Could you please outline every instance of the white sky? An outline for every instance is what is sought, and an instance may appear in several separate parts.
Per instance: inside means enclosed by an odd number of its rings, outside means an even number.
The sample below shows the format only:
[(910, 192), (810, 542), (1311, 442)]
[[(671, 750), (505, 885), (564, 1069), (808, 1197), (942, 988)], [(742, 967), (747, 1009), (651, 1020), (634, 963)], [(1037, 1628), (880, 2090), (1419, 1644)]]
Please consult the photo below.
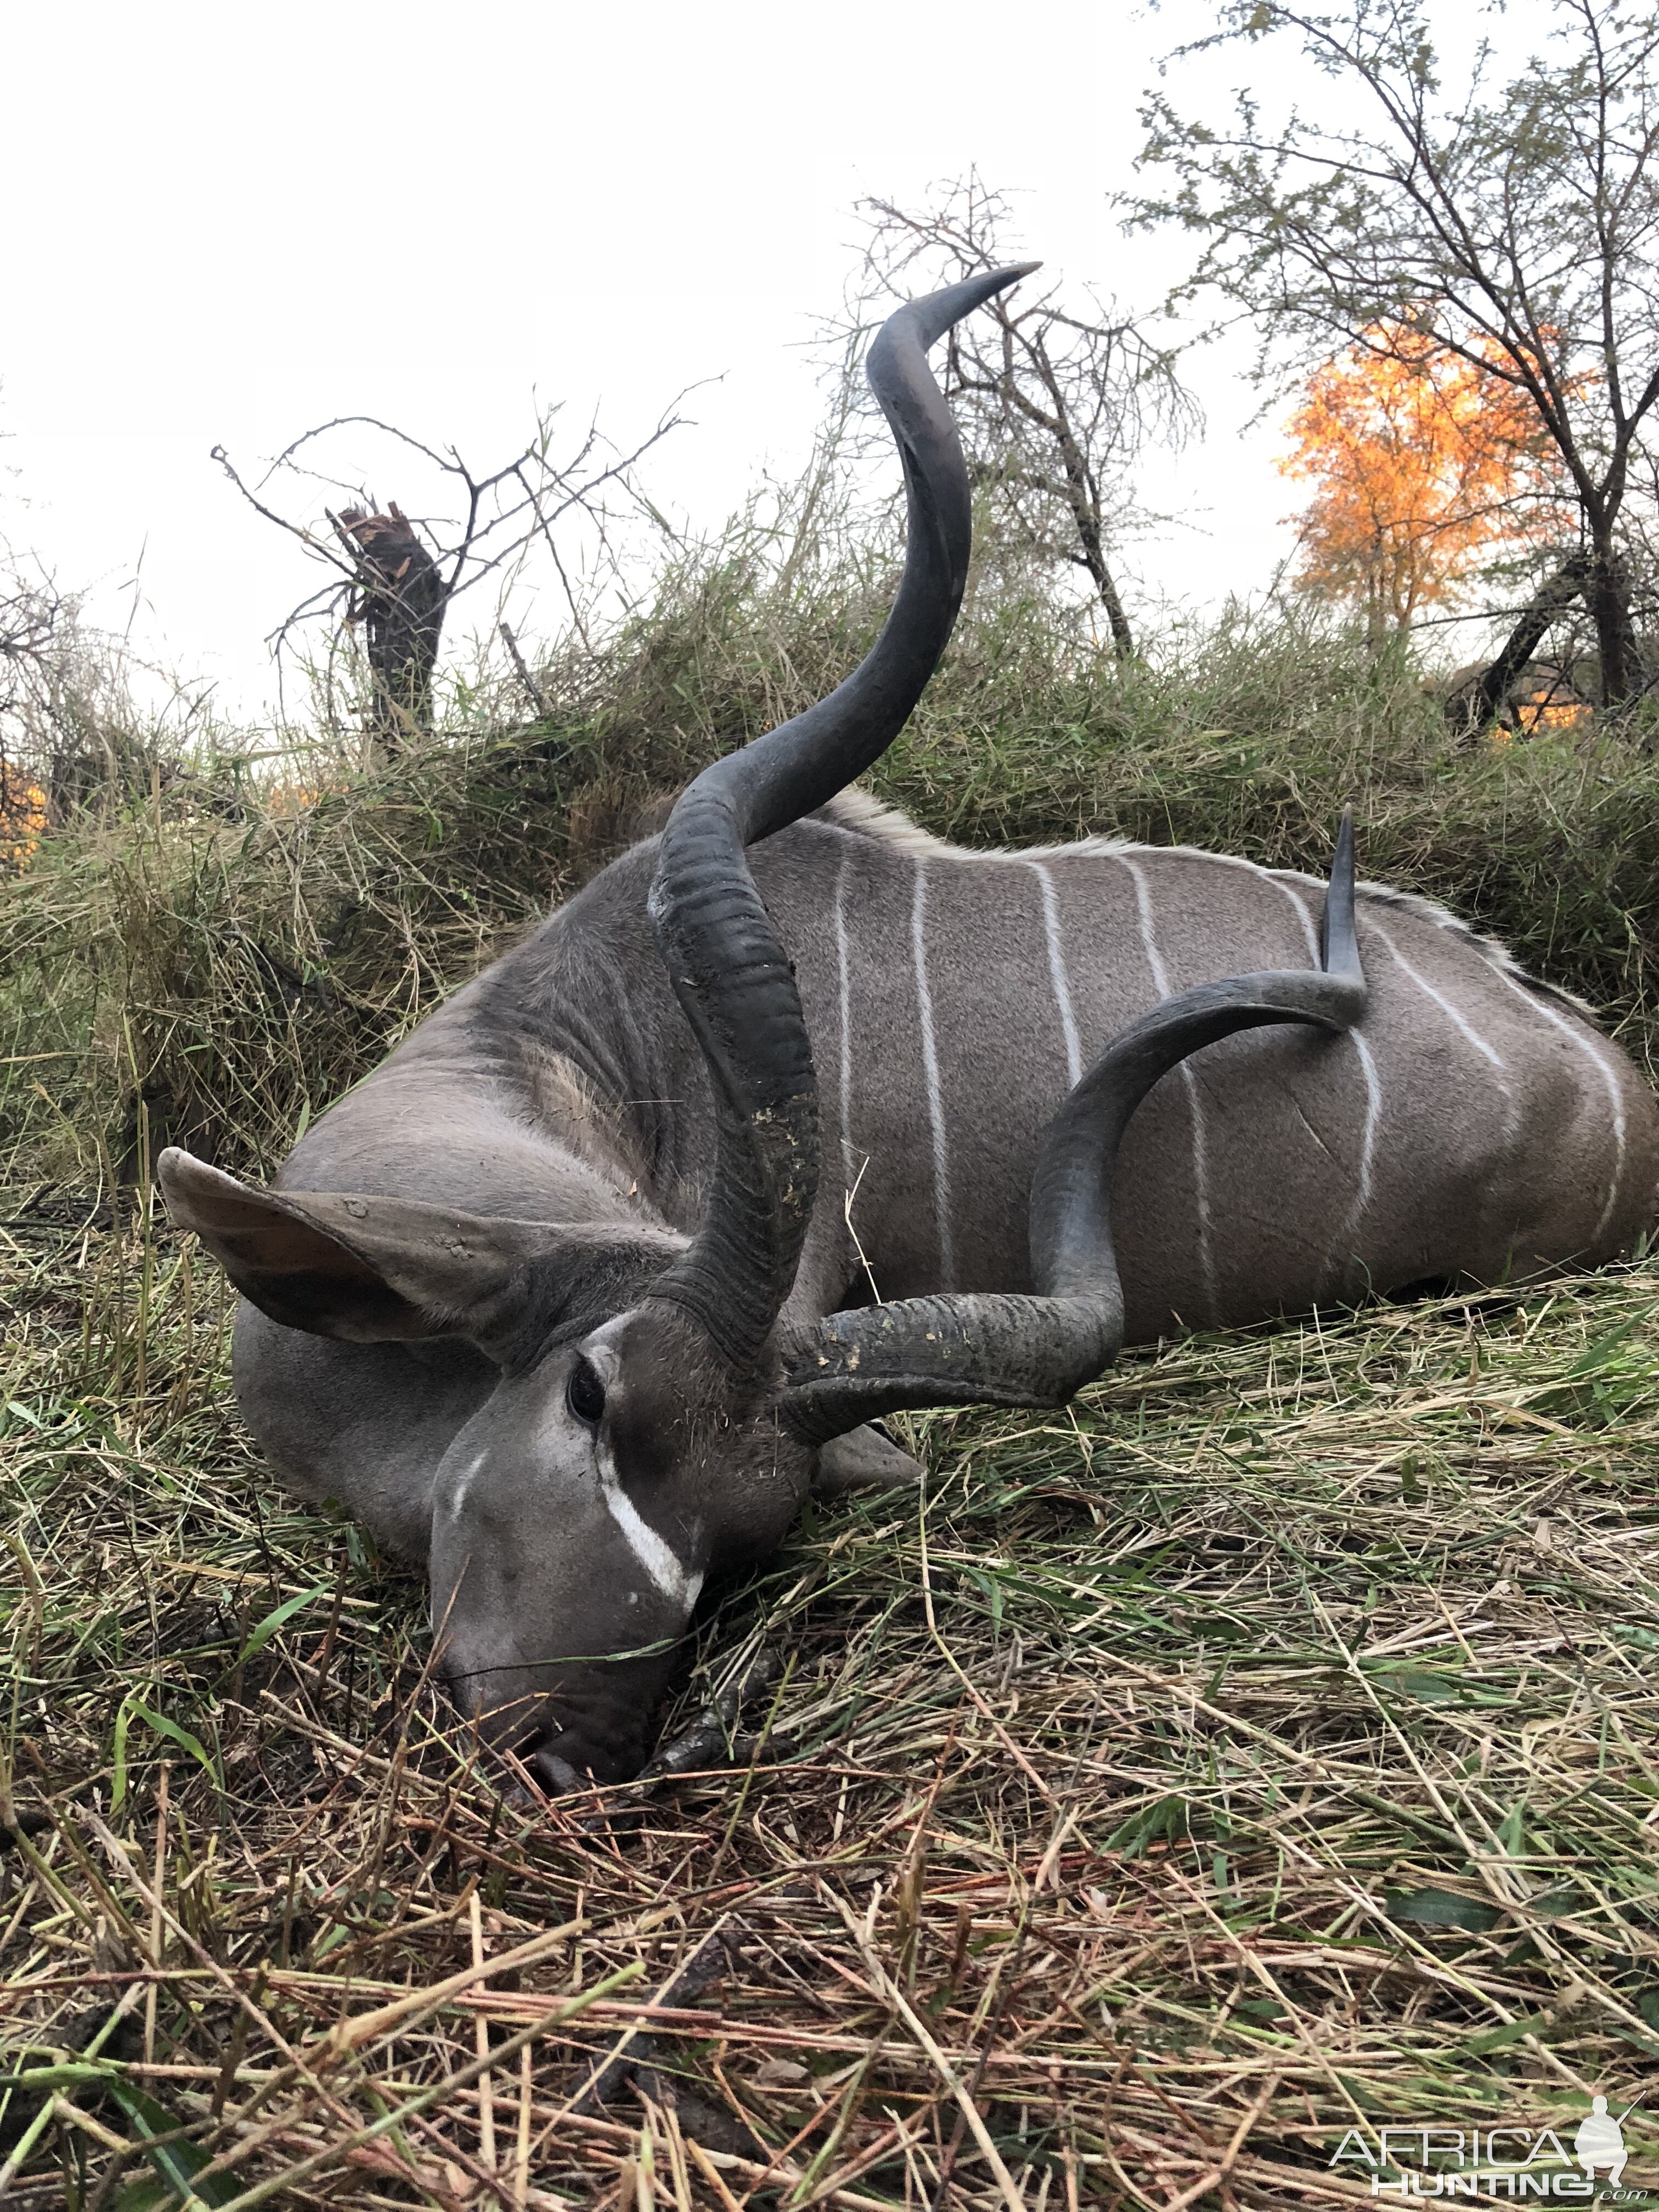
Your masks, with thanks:
[[(1194, 15), (1057, 0), (1031, 15), (982, 0), (785, 8), (734, 0), (579, 9), (489, 0), (455, 5), (112, 6), (69, 3), (9, 10), (0, 178), (6, 215), (0, 325), (0, 527), (15, 548), (39, 551), (66, 586), (94, 586), (93, 614), (184, 671), (216, 678), (224, 714), (254, 716), (275, 690), (264, 636), (316, 578), (299, 550), (248, 511), (207, 455), (216, 442), (253, 466), (313, 422), (361, 410), (496, 462), (528, 433), (533, 392), (590, 411), (626, 441), (684, 385), (717, 377), (646, 477), (658, 499), (705, 528), (735, 506), (763, 465), (797, 466), (822, 410), (803, 340), (842, 295), (860, 193), (910, 196), (976, 163), (986, 180), (1018, 195), (1026, 247), (1066, 273), (1150, 305), (1180, 261), (1181, 240), (1123, 240), (1106, 196), (1132, 183), (1138, 95)], [(1197, 369), (1211, 434), (1180, 466), (1150, 471), (1152, 496), (1188, 522), (1133, 556), (1149, 588), (1199, 602), (1264, 584), (1291, 539), (1279, 522), (1298, 495), (1273, 469), (1274, 433), (1240, 434), (1255, 404), (1235, 353)], [(1205, 74), (1215, 91), (1261, 64), (1236, 53)], [(394, 471), (378, 469), (374, 489), (399, 497)]]

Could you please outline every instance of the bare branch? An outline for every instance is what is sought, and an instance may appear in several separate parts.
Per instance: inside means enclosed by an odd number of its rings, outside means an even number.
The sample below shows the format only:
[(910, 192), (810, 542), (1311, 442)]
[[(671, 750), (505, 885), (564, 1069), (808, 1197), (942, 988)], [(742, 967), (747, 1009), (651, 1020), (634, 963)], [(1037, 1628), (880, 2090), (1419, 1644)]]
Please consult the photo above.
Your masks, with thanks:
[[(1055, 278), (1034, 291), (1029, 284), (950, 334), (942, 381), (963, 437), (973, 479), (991, 499), (1006, 546), (1049, 566), (1077, 565), (1087, 571), (1121, 658), (1133, 653), (1133, 639), (1114, 572), (1114, 545), (1142, 519), (1134, 495), (1133, 465), (1149, 441), (1177, 443), (1198, 422), (1197, 407), (1179, 380), (1175, 349), (1091, 292), (1067, 305)], [(842, 319), (829, 330), (839, 362), (876, 320), (878, 303), (952, 282), (1016, 258), (1006, 201), (971, 171), (920, 210), (877, 198), (862, 204), (866, 231), (862, 277)]]
[[(579, 525), (585, 536), (586, 562), (616, 573), (611, 532), (624, 513), (662, 520), (637, 482), (637, 470), (649, 452), (683, 422), (677, 402), (629, 451), (617, 451), (592, 422), (563, 461), (553, 458), (556, 409), (540, 413), (533, 438), (502, 464), (477, 473), (454, 446), (441, 448), (378, 416), (355, 413), (315, 425), (289, 442), (251, 486), (220, 446), (211, 454), (255, 513), (293, 538), (333, 571), (334, 580), (295, 605), (270, 640), (280, 666), (318, 620), (331, 623), (337, 637), (360, 624), (365, 635), (368, 696), (364, 712), (372, 738), (386, 748), (432, 726), (434, 672), (448, 611), (455, 600), (492, 575), (512, 586), (534, 548), (545, 549), (575, 629), (588, 642), (586, 617), (558, 533), (561, 525)], [(394, 501), (383, 507), (362, 481), (317, 468), (311, 459), (356, 432), (389, 441), (403, 460), (436, 473), (441, 505), (453, 495), (457, 512), (449, 517), (408, 514)], [(282, 509), (265, 492), (279, 478), (347, 495), (349, 503), (324, 508), (327, 526)], [(498, 635), (512, 635), (498, 617)]]

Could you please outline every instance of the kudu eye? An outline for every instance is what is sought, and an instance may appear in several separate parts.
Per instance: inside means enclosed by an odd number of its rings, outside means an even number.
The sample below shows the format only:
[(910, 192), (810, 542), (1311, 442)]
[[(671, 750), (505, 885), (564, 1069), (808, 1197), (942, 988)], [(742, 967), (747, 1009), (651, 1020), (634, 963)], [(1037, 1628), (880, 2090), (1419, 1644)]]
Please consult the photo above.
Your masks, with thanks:
[(573, 1368), (567, 1384), (566, 1401), (570, 1412), (578, 1420), (589, 1426), (596, 1425), (603, 1415), (605, 1403), (605, 1387), (596, 1370), (586, 1358), (579, 1357)]

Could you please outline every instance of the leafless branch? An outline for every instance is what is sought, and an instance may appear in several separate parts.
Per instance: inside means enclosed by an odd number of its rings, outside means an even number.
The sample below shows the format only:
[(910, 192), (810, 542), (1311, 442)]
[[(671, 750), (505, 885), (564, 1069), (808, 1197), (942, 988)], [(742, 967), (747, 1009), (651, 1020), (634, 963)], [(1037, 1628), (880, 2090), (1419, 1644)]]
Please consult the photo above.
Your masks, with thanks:
[[(1042, 562), (1084, 568), (1107, 615), (1120, 657), (1131, 655), (1133, 639), (1115, 576), (1114, 547), (1137, 522), (1133, 466), (1148, 441), (1177, 443), (1199, 423), (1197, 407), (1180, 380), (1173, 348), (1155, 339), (1147, 325), (1088, 290), (1068, 305), (1059, 280), (1030, 280), (950, 333), (943, 383), (960, 427), (974, 480), (997, 507), (1010, 543)], [(875, 198), (860, 204), (866, 230), (862, 273), (845, 319), (830, 331), (839, 349), (875, 324), (881, 302), (954, 282), (1015, 259), (1007, 201), (971, 171), (920, 210)]]
[[(366, 637), (368, 728), (376, 741), (391, 746), (432, 725), (434, 675), (446, 621), (454, 602), (489, 578), (514, 580), (538, 546), (549, 555), (570, 618), (586, 643), (589, 631), (567, 552), (558, 541), (561, 526), (580, 525), (587, 570), (615, 573), (617, 524), (625, 516), (662, 520), (636, 480), (646, 455), (683, 423), (684, 392), (651, 429), (628, 450), (616, 448), (591, 422), (562, 459), (553, 457), (558, 410), (543, 410), (528, 444), (500, 465), (477, 472), (455, 446), (438, 447), (375, 415), (355, 414), (332, 418), (298, 434), (250, 483), (221, 446), (211, 453), (253, 512), (291, 537), (331, 572), (330, 580), (295, 605), (268, 639), (280, 666), (320, 622), (336, 646), (360, 625)], [(423, 515), (378, 501), (363, 480), (315, 466), (312, 460), (362, 434), (388, 442), (407, 463), (436, 474), (439, 512)], [(271, 498), (272, 483), (325, 488), (343, 503), (325, 505), (321, 519)]]

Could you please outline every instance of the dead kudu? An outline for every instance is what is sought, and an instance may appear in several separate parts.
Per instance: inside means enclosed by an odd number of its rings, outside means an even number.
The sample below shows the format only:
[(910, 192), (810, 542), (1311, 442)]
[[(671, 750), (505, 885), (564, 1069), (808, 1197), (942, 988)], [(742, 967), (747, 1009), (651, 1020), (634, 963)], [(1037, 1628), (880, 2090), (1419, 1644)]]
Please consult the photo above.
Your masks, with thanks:
[(704, 1577), (776, 1545), (810, 1487), (914, 1477), (914, 1465), (872, 1425), (891, 1410), (950, 1404), (1055, 1407), (1109, 1365), (1121, 1346), (1184, 1325), (1232, 1323), (1433, 1279), (1495, 1280), (1614, 1253), (1650, 1218), (1659, 1116), (1632, 1068), (1580, 1013), (1425, 902), (1352, 884), (1350, 841), (1340, 839), (1330, 886), (1218, 855), (1097, 842), (1022, 854), (959, 852), (846, 790), (905, 723), (951, 633), (968, 568), (970, 501), (960, 449), (925, 356), (951, 325), (1024, 272), (1008, 270), (902, 307), (872, 349), (869, 374), (901, 450), (908, 501), (908, 555), (892, 616), (866, 662), (822, 703), (699, 775), (668, 821), (447, 1003), (302, 1137), (271, 1190), (252, 1189), (175, 1150), (159, 1168), (173, 1218), (200, 1234), (240, 1291), (234, 1374), (241, 1410), (276, 1470), (307, 1495), (341, 1499), (388, 1546), (427, 1561), (444, 1679), (489, 1740), (517, 1747), (550, 1790), (634, 1775)]

